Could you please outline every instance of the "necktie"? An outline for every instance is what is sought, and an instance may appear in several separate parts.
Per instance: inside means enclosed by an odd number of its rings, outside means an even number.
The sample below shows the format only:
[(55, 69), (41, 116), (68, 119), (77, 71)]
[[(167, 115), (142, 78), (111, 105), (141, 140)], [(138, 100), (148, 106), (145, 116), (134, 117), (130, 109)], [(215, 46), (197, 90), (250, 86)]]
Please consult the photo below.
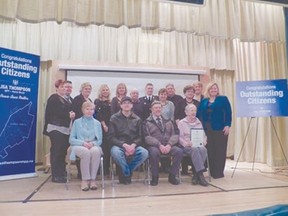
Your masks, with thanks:
[(162, 133), (163, 131), (163, 126), (160, 118), (159, 117), (155, 120), (157, 120), (157, 124), (161, 131)]
[(71, 103), (70, 97), (65, 97), (65, 98), (67, 102)]

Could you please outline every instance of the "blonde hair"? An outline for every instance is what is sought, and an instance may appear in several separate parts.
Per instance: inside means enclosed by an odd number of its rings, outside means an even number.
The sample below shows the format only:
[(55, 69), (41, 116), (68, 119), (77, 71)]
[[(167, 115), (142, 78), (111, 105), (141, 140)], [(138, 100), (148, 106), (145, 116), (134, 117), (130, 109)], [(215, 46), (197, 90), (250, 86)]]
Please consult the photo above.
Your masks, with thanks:
[(194, 88), (197, 86), (201, 86), (199, 87), (203, 88), (203, 84), (199, 81), (197, 81), (192, 84)]
[(88, 82), (84, 82), (86, 83), (82, 83), (80, 89), (80, 93), (82, 93), (83, 89), (88, 86), (92, 89), (92, 85)]
[(95, 110), (95, 106), (94, 103), (93, 103), (89, 101), (85, 101), (82, 105), (81, 109), (83, 113), (84, 109), (86, 109), (88, 107), (93, 107)]
[(116, 88), (116, 96), (119, 97), (118, 88), (122, 86), (123, 87), (125, 88), (125, 94), (124, 92), (125, 97), (127, 93), (127, 88), (125, 83), (119, 83)]
[(104, 88), (108, 88), (109, 92), (108, 98), (107, 98), (110, 103), (110, 89), (108, 85), (107, 84), (103, 84), (99, 87), (98, 92), (98, 97), (101, 101), (103, 98), (102, 92)]
[(215, 82), (210, 82), (206, 87), (204, 95), (206, 96), (204, 97), (210, 98), (209, 90), (213, 87), (211, 86), (214, 86), (215, 85), (218, 89), (217, 97), (220, 93), (219, 92), (219, 87), (217, 83)]

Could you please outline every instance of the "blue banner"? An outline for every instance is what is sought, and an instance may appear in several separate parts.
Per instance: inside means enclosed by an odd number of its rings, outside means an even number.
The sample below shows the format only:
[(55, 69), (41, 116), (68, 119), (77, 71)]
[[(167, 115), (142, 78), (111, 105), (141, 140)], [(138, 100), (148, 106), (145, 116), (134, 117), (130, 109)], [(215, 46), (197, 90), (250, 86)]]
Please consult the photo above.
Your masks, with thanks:
[(288, 116), (288, 100), (287, 79), (281, 79), (277, 80), (255, 81), (236, 82), (236, 117), (259, 117), (282, 116)]
[(37, 112), (38, 85), (39, 75), (40, 58), (39, 56), (3, 48), (0, 47), (0, 108), (1, 112), (0, 119), (0, 179), (8, 179), (35, 176), (35, 156), (36, 134)]

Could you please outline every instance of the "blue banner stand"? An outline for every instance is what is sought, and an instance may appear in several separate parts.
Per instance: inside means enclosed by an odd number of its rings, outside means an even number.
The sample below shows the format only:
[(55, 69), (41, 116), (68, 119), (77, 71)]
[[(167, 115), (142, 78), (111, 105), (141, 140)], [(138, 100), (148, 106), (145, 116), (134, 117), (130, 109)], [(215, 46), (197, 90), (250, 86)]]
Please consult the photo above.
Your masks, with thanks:
[(253, 163), (252, 170), (254, 170), (254, 167), (258, 134), (258, 125), (259, 117), (269, 117), (279, 144), (283, 155), (288, 166), (288, 161), (282, 144), (279, 137), (275, 126), (272, 117), (277, 116), (283, 117), (288, 116), (288, 96), (287, 79), (280, 79), (278, 80), (247, 81), (239, 82), (236, 83), (236, 102), (237, 108), (236, 117), (250, 117), (249, 123), (247, 128), (240, 152), (235, 166), (232, 174), (231, 179), (233, 177), (239, 161), (241, 155), (243, 151), (250, 127), (251, 123), (253, 119), (257, 119), (256, 127), (254, 150)]
[(37, 176), (35, 170), (36, 129), (37, 119), (38, 82), (39, 78), (40, 56), (3, 48), (0, 47), (0, 108), (1, 112), (0, 119), (0, 180), (16, 179), (21, 178), (33, 177)]

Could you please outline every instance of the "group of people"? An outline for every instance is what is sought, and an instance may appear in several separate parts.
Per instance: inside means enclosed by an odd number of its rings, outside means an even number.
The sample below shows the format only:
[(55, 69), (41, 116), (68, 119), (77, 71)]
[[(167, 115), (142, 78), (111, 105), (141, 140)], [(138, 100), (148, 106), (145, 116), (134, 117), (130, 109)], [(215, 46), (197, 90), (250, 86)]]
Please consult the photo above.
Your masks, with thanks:
[(116, 90), (116, 96), (111, 99), (111, 93), (108, 85), (104, 84), (100, 86), (97, 99), (93, 103), (90, 97), (92, 87), (91, 83), (83, 83), (80, 90), (80, 94), (73, 99), (71, 97), (72, 83), (68, 81), (57, 80), (55, 84), (56, 92), (49, 97), (46, 107), (44, 133), (50, 137), (51, 143), (51, 158), (52, 182), (66, 182), (65, 163), (65, 156), (68, 148), (71, 148), (70, 159), (75, 160), (76, 156), (81, 159), (78, 165), (78, 175), (82, 179), (81, 187), (82, 191), (97, 190), (96, 178), (101, 158), (103, 155), (104, 169), (104, 174), (109, 174), (110, 156), (117, 165), (118, 171), (119, 183), (127, 185), (131, 183), (131, 178), (134, 170), (148, 160), (151, 167), (152, 178), (150, 182), (151, 187), (158, 185), (159, 177), (159, 165), (168, 167), (168, 181), (175, 186), (179, 184), (178, 174), (182, 162), (182, 172), (187, 172), (189, 163), (192, 167), (193, 173), (192, 184), (199, 184), (203, 186), (209, 186), (203, 174), (207, 169), (207, 155), (209, 159), (209, 167), (212, 178), (219, 178), (224, 177), (224, 171), (229, 130), (232, 118), (231, 106), (227, 97), (219, 94), (219, 87), (216, 82), (208, 84), (204, 96), (202, 92), (202, 83), (196, 82), (183, 88), (184, 97), (177, 95), (173, 84), (169, 84), (159, 90), (158, 95), (153, 95), (154, 88), (152, 82), (145, 85), (145, 96), (139, 97), (138, 89), (132, 89), (129, 97), (125, 83), (118, 84)]

